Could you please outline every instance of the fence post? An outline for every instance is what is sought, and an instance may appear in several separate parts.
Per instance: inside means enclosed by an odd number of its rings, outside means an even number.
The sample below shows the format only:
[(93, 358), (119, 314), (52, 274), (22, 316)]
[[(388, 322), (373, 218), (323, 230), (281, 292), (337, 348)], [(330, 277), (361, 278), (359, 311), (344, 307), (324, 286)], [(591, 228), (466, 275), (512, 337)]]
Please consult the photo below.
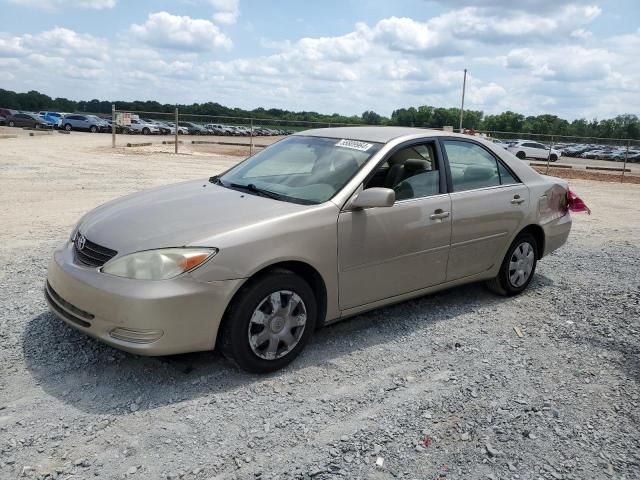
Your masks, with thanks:
[(116, 114), (115, 108), (115, 104), (112, 104), (112, 124), (111, 122), (112, 128), (112, 148), (116, 148), (116, 117), (115, 112)]
[(623, 183), (626, 169), (626, 165), (628, 160), (629, 148), (630, 144), (630, 140), (627, 141), (627, 146), (625, 154), (625, 158), (624, 162), (623, 167), (621, 178), (621, 183)]
[(547, 162), (547, 164), (545, 174), (545, 175), (549, 173), (548, 172), (550, 167), (550, 159), (551, 153), (553, 146), (554, 142), (554, 138), (552, 134), (548, 155)]
[(174, 151), (176, 155), (178, 152), (178, 132), (179, 124), (178, 126), (179, 117), (179, 113), (177, 105), (175, 108), (175, 135), (174, 133), (175, 139), (175, 146)]
[(250, 121), (251, 128), (250, 133), (250, 156), (252, 155), (253, 147), (253, 118), (251, 118)]

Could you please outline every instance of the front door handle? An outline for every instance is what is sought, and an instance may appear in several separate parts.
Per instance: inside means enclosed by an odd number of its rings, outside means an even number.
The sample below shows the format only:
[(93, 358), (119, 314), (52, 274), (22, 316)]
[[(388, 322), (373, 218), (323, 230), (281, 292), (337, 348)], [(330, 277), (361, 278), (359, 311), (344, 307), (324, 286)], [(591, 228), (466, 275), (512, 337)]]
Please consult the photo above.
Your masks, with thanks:
[(511, 204), (518, 205), (519, 205), (525, 202), (525, 199), (520, 198), (520, 196), (519, 195), (515, 195), (511, 201)]
[(433, 220), (442, 219), (446, 218), (450, 216), (450, 212), (446, 211), (446, 212), (441, 209), (436, 209), (433, 214), (430, 215), (430, 219)]

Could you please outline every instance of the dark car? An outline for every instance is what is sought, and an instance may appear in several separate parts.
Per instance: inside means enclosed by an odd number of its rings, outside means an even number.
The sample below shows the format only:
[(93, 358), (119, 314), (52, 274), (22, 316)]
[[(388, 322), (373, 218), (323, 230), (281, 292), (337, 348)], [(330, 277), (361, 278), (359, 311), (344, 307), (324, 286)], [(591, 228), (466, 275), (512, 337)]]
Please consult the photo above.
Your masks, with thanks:
[(16, 113), (16, 114), (7, 116), (6, 121), (7, 125), (11, 127), (19, 127), (42, 128), (51, 128), (52, 125), (34, 113)]
[(187, 128), (188, 132), (188, 134), (193, 135), (207, 135), (210, 133), (205, 128), (201, 126), (191, 122), (180, 121), (178, 124), (183, 127)]
[(0, 116), (6, 117), (20, 113), (16, 110), (4, 108), (0, 108)]

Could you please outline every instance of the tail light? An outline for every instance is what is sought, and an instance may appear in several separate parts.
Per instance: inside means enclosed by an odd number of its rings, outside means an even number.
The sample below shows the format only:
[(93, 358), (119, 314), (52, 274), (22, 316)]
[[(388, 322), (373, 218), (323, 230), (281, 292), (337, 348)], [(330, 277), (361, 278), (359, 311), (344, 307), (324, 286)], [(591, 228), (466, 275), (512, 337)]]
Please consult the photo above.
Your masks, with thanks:
[(570, 190), (568, 189), (566, 194), (567, 202), (567, 209), (572, 212), (576, 213), (580, 213), (585, 212), (590, 215), (592, 211), (586, 205), (583, 200)]

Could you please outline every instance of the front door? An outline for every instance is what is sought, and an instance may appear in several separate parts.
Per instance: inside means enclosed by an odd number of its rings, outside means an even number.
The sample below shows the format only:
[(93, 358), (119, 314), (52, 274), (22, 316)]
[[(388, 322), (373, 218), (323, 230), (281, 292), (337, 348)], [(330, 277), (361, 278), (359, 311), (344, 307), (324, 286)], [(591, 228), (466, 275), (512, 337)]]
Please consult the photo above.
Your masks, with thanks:
[(445, 282), (451, 232), (451, 199), (447, 193), (435, 142), (423, 142), (403, 147), (393, 152), (376, 170), (364, 188), (377, 187), (392, 188), (396, 193), (396, 203), (391, 207), (366, 209), (341, 212), (338, 219), (339, 301), (342, 311)]

